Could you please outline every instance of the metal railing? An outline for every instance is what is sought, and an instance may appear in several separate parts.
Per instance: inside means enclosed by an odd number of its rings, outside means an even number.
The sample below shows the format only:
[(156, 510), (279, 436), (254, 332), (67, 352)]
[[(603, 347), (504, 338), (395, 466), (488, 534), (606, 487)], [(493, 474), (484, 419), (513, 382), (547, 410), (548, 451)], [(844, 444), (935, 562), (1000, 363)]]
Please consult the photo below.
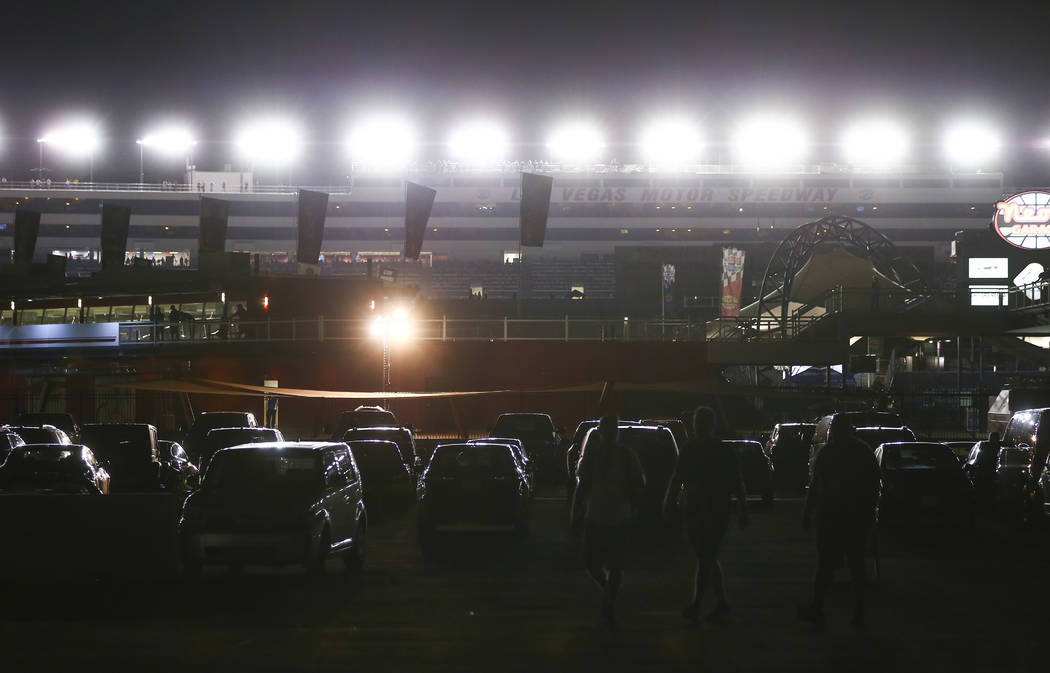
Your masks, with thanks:
[[(705, 339), (703, 327), (680, 320), (561, 319), (504, 319), (451, 319), (445, 318), (414, 321), (403, 335), (390, 335), (389, 340), (444, 342), (453, 341), (697, 341)], [(202, 343), (206, 344), (260, 342), (382, 341), (383, 337), (373, 334), (373, 320), (332, 319), (320, 316), (314, 319), (246, 321), (216, 319), (172, 322), (120, 322), (118, 345), (128, 347)]]

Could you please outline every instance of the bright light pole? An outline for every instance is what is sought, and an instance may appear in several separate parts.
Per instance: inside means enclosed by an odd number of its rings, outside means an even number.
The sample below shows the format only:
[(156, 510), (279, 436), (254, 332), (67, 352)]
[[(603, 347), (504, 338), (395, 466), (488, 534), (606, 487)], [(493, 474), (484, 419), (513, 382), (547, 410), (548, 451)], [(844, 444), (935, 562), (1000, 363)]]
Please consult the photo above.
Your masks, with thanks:
[(411, 331), (406, 311), (398, 307), (389, 316), (385, 314), (379, 314), (374, 317), (369, 328), (370, 335), (380, 341), (382, 350), (382, 392), (389, 392), (391, 388), (390, 375), (391, 366), (390, 347), (391, 341), (401, 342), (409, 338)]
[(180, 128), (164, 128), (155, 133), (148, 134), (136, 141), (140, 151), (140, 184), (145, 182), (144, 177), (144, 164), (143, 149), (148, 146), (167, 156), (184, 155), (187, 171), (190, 164), (190, 154), (192, 147), (198, 143), (188, 130)]
[(253, 174), (257, 163), (275, 168), (288, 167), (300, 156), (302, 148), (302, 135), (297, 125), (292, 122), (281, 119), (264, 119), (244, 125), (236, 135), (236, 144), (241, 154), (249, 160), (250, 170)]
[(42, 145), (46, 143), (54, 146), (60, 150), (74, 156), (87, 156), (89, 160), (89, 181), (93, 183), (93, 165), (94, 155), (101, 143), (100, 137), (96, 126), (89, 122), (76, 122), (49, 132), (37, 139), (40, 149), (40, 159), (38, 170), (42, 171)]
[(393, 171), (405, 168), (415, 157), (419, 144), (418, 135), (414, 126), (408, 118), (395, 114), (377, 114), (361, 119), (347, 134), (345, 142), (352, 165), (360, 166), (379, 171)]

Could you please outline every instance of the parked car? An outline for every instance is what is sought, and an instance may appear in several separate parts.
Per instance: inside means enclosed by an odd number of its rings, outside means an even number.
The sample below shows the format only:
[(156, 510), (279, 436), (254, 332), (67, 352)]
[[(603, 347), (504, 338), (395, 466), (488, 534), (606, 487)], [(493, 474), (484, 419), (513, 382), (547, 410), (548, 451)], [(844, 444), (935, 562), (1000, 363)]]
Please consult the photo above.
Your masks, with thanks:
[(227, 448), (244, 444), (254, 444), (286, 441), (279, 430), (271, 428), (265, 428), (257, 427), (231, 427), (215, 428), (207, 433), (199, 462), (199, 466), (202, 471), (206, 470), (211, 459), (217, 451)]
[(852, 428), (865, 427), (902, 427), (903, 423), (899, 414), (892, 412), (869, 410), (843, 411), (825, 415), (816, 422), (811, 446), (808, 471), (810, 480), (812, 479), (812, 473), (815, 459), (828, 440), (832, 421), (838, 416), (844, 417)]
[(157, 440), (158, 455), (162, 468), (162, 482), (168, 491), (177, 493), (193, 490), (199, 486), (199, 470), (179, 443), (166, 440)]
[(995, 490), (995, 483), (1000, 451), (1001, 447), (986, 441), (981, 441), (973, 444), (970, 452), (963, 462), (962, 469), (973, 486), (978, 496), (984, 495), (990, 501)]
[(552, 473), (560, 470), (561, 463), (559, 453), (561, 438), (549, 415), (542, 413), (506, 413), (500, 415), (489, 434), (491, 437), (520, 439), (523, 443), (525, 451), (536, 466), (537, 472)]
[(160, 462), (156, 428), (148, 424), (85, 424), (81, 431), (82, 443), (90, 448), (112, 476), (112, 493), (143, 492), (154, 492), (163, 490), (165, 482), (178, 481), (177, 477), (164, 474), (165, 467)]
[(754, 440), (721, 440), (725, 444), (729, 444), (736, 450), (742, 474), (748, 494), (761, 496), (763, 502), (772, 502), (774, 498), (774, 467), (772, 461), (763, 449), (762, 444)]
[(882, 490), (879, 508), (880, 526), (894, 527), (931, 521), (941, 524), (954, 525), (962, 529), (969, 529), (973, 522), (975, 505), (973, 488), (962, 469), (960, 461), (945, 444), (930, 442), (892, 442), (879, 445), (875, 451), (882, 478)]
[(526, 475), (515, 459), (512, 451), (507, 445), (456, 443), (437, 446), (419, 483), (419, 531), (421, 543), (425, 546), (440, 532), (472, 531), (513, 531), (524, 533), (528, 528), (529, 487)]
[(781, 423), (775, 425), (764, 450), (772, 461), (774, 472), (774, 481), (776, 488), (787, 493), (804, 493), (808, 480), (808, 465), (811, 443), (816, 423)]
[(521, 440), (510, 438), (481, 438), (466, 441), (467, 444), (495, 444), (508, 447), (511, 451), (520, 469), (525, 473), (528, 482), (529, 496), (534, 498), (535, 494), (535, 488), (534, 473), (532, 467), (532, 462), (528, 457), (524, 450)]
[(46, 424), (39, 426), (26, 426), (18, 425), (6, 426), (2, 429), (6, 432), (12, 432), (16, 434), (27, 444), (63, 444), (67, 445), (72, 443), (68, 435), (62, 430), (52, 425)]
[(396, 415), (391, 411), (378, 406), (370, 406), (362, 405), (351, 411), (343, 411), (338, 418), (332, 437), (333, 440), (339, 440), (347, 430), (354, 428), (387, 427), (397, 427)]
[(1025, 476), (1025, 516), (1033, 523), (1046, 523), (1050, 518), (1050, 457), (1041, 466), (1036, 475), (1035, 464), (1031, 463), (1028, 472)]
[(688, 434), (685, 423), (681, 419), (672, 418), (668, 419), (642, 419), (637, 422), (642, 425), (659, 426), (666, 427), (670, 429), (675, 439), (676, 444), (680, 449), (688, 440)]
[(1029, 472), (1031, 455), (1027, 450), (1009, 447), (999, 449), (995, 480), (996, 504), (999, 511), (1008, 515), (1023, 515), (1025, 485)]
[(25, 445), (25, 441), (16, 433), (0, 429), (0, 465), (5, 460), (12, 450)]
[(110, 478), (108, 472), (102, 466), (88, 447), (72, 444), (30, 444), (16, 447), (0, 467), (0, 492), (11, 493), (32, 493), (98, 495), (109, 494)]
[(375, 506), (409, 504), (415, 500), (415, 483), (410, 465), (404, 461), (398, 445), (393, 441), (373, 439), (361, 439), (347, 442), (363, 479), (365, 503), (371, 512), (375, 513)]
[(319, 442), (277, 442), (226, 448), (216, 453), (199, 489), (187, 498), (180, 522), (183, 563), (188, 574), (196, 574), (204, 564), (283, 564), (304, 563), (312, 573), (323, 574), (328, 557), (341, 554), (349, 570), (360, 573), (364, 566), (368, 523), (359, 469), (345, 443)]
[[(671, 430), (664, 426), (652, 426), (629, 422), (619, 424), (619, 443), (634, 450), (639, 459), (646, 479), (646, 485), (642, 500), (639, 504), (639, 517), (644, 523), (662, 520), (662, 505), (672, 475), (676, 466), (678, 455), (678, 448)], [(601, 437), (597, 428), (589, 430), (584, 440), (581, 456), (586, 454), (589, 447), (600, 442)]]
[(401, 455), (401, 460), (412, 469), (415, 470), (417, 456), (413, 432), (408, 427), (384, 426), (373, 427), (351, 428), (344, 432), (340, 440), (348, 443), (361, 440), (381, 440), (394, 442), (398, 448)]
[(911, 429), (905, 426), (863, 426), (854, 428), (855, 437), (866, 443), (873, 451), (879, 444), (890, 442), (914, 442), (918, 440)]
[[(577, 483), (576, 472), (582, 450), (583, 443), (588, 432), (599, 425), (599, 419), (580, 421), (566, 452), (566, 472), (567, 476), (566, 487), (567, 496), (571, 501)], [(640, 422), (622, 419), (618, 422), (621, 427), (640, 424)]]
[(197, 416), (181, 443), (193, 461), (199, 466), (203, 467), (200, 459), (206, 448), (205, 438), (210, 431), (217, 428), (244, 427), (257, 427), (258, 423), (253, 413), (249, 412), (203, 412)]
[(61, 429), (73, 441), (78, 440), (80, 430), (79, 426), (72, 415), (67, 413), (49, 412), (31, 412), (20, 414), (15, 420), (14, 425), (25, 426), (35, 426), (50, 425)]
[(956, 456), (965, 461), (969, 456), (977, 440), (967, 440), (963, 441), (950, 441), (942, 442), (951, 449)]

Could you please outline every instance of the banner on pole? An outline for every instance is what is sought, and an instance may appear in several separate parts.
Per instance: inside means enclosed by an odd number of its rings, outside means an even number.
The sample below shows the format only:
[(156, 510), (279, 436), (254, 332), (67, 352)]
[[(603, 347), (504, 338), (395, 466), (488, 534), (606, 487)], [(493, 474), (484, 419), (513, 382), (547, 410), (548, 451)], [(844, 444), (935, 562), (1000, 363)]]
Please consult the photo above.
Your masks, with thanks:
[(663, 312), (665, 313), (674, 310), (676, 287), (676, 268), (674, 264), (662, 264), (662, 292)]
[(745, 259), (745, 250), (726, 247), (723, 249), (722, 264), (722, 293), (720, 314), (722, 318), (738, 317), (740, 313), (743, 274)]

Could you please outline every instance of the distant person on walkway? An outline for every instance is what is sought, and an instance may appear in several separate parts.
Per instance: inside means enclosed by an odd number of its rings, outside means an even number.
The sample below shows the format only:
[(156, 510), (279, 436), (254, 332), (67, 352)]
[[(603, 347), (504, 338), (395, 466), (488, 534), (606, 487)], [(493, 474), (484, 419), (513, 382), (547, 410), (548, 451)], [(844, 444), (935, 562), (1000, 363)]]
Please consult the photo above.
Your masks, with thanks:
[(873, 273), (871, 281), (871, 310), (879, 310), (879, 293), (880, 289), (878, 276)]
[(172, 340), (177, 340), (182, 337), (180, 336), (181, 312), (173, 305), (171, 305), (169, 311), (168, 318), (172, 335)]
[(872, 450), (855, 436), (853, 427), (843, 415), (836, 415), (831, 424), (828, 442), (816, 457), (810, 489), (806, 500), (802, 526), (808, 533), (816, 517), (816, 542), (818, 557), (813, 599), (811, 604), (798, 610), (800, 620), (821, 624), (826, 620), (823, 609), (826, 592), (831, 582), (834, 569), (840, 566), (844, 557), (850, 569), (855, 597), (852, 625), (861, 626), (864, 620), (865, 576), (864, 554), (875, 520), (880, 484), (879, 466)]
[(749, 520), (745, 488), (737, 454), (731, 445), (723, 444), (715, 435), (715, 413), (710, 407), (698, 407), (691, 417), (691, 436), (682, 448), (665, 497), (664, 512), (672, 512), (677, 505), (686, 528), (689, 541), (697, 558), (692, 601), (681, 611), (684, 617), (694, 622), (698, 621), (701, 603), (709, 585), (714, 589), (717, 603), (707, 618), (712, 621), (723, 621), (729, 617), (730, 609), (725, 592), (723, 575), (718, 555), (722, 541), (727, 531), (731, 509), (731, 498), (735, 495), (739, 512), (740, 528), (747, 527)]
[(584, 554), (587, 571), (603, 592), (602, 612), (604, 620), (610, 625), (615, 623), (615, 601), (622, 583), (624, 560), (637, 503), (645, 489), (645, 478), (639, 459), (633, 450), (619, 443), (618, 420), (613, 414), (601, 418), (597, 430), (599, 442), (588, 441), (580, 458), (577, 469), (578, 485), (574, 493), (571, 511), (571, 524), (574, 532), (584, 531)]

